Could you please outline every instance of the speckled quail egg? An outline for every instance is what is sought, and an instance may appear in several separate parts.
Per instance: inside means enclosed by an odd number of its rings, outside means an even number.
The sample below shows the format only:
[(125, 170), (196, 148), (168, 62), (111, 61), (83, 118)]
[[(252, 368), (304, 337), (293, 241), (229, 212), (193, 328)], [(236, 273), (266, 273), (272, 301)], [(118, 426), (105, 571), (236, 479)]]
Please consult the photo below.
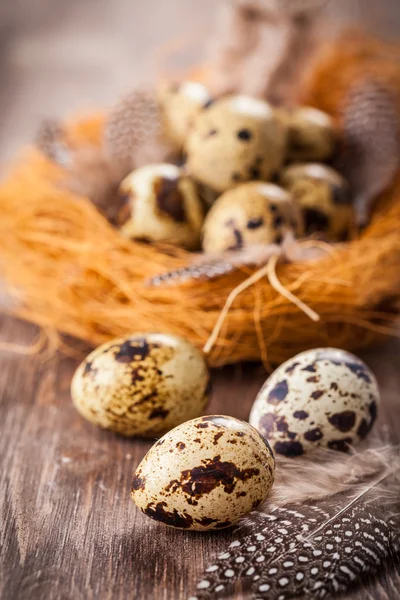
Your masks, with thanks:
[(250, 245), (281, 243), (284, 233), (289, 230), (299, 237), (303, 232), (303, 222), (301, 212), (290, 194), (284, 189), (270, 183), (256, 182), (250, 182), (224, 192), (211, 208), (204, 223), (203, 232), (203, 248), (205, 252), (219, 252), (227, 250), (237, 250)]
[(340, 241), (346, 238), (353, 223), (354, 215), (349, 185), (339, 173), (330, 167), (317, 163), (299, 164), (290, 166), (281, 173), (280, 180), (281, 184), (291, 192), (303, 212), (306, 232), (309, 234), (319, 232), (324, 234), (329, 240)]
[(273, 454), (267, 441), (249, 424), (230, 416), (202, 416), (182, 424), (165, 435), (151, 448), (138, 467), (132, 481), (132, 497), (137, 506), (149, 517), (172, 527), (202, 531), (229, 527), (265, 500), (273, 483), (275, 463)]
[(335, 126), (332, 117), (325, 113), (317, 109), (310, 107), (300, 107), (295, 109), (288, 114), (287, 122), (289, 129), (288, 158), (294, 161), (323, 161), (329, 159), (333, 154), (335, 150), (337, 135)]
[(319, 446), (344, 451), (348, 450), (350, 446), (365, 438), (371, 429), (376, 418), (380, 395), (376, 379), (365, 363), (351, 353), (330, 347), (303, 352), (283, 364), (269, 377), (259, 393), (252, 408), (249, 421), (269, 440), (274, 452), (288, 456), (298, 456)]
[(287, 129), (272, 107), (264, 101), (241, 95), (220, 98), (198, 114), (189, 133), (186, 145), (188, 171), (194, 178), (218, 192), (222, 192), (241, 183), (251, 180), (270, 180), (281, 166), (286, 153)]
[(159, 164), (142, 167), (132, 172), (121, 184), (120, 191), (127, 199), (123, 213), (127, 213), (127, 219), (121, 229), (122, 235), (131, 239), (139, 239), (152, 242), (165, 242), (181, 246), (190, 249), (195, 249), (199, 246), (201, 229), (204, 217), (204, 209), (195, 183), (177, 166), (170, 164)]
[(190, 126), (198, 112), (212, 100), (209, 92), (205, 86), (199, 82), (186, 81), (179, 84), (173, 83), (168, 84), (161, 87), (158, 93), (158, 98), (163, 124), (164, 133), (167, 139), (174, 144), (177, 149), (183, 149)]
[(100, 426), (126, 436), (156, 437), (188, 419), (193, 418), (201, 414), (208, 401), (210, 376), (203, 355), (191, 344), (176, 336), (156, 333), (135, 335), (112, 341), (97, 348), (79, 366), (72, 380), (71, 391), (73, 402), (78, 411), (88, 420)]

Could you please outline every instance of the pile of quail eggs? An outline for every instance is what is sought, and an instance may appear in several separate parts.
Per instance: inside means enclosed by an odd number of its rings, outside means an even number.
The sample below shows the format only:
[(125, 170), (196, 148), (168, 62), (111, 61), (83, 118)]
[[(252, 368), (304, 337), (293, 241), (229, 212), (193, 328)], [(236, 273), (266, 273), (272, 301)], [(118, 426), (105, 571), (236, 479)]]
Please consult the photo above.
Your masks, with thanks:
[(127, 238), (156, 243), (169, 243), (191, 250), (203, 249), (206, 253), (239, 250), (252, 244), (280, 244), (288, 232), (299, 238), (313, 234), (332, 242), (345, 240), (352, 228), (353, 211), (349, 186), (340, 174), (327, 164), (334, 156), (338, 138), (334, 123), (330, 116), (314, 108), (302, 107), (291, 109), (276, 108), (263, 100), (241, 95), (229, 95), (214, 100), (201, 83), (187, 82), (182, 84), (163, 87), (158, 96), (165, 137), (181, 159), (179, 164), (155, 164), (140, 168), (128, 175), (121, 185), (121, 193), (127, 201), (123, 209), (121, 232)]
[(143, 513), (155, 520), (176, 528), (201, 531), (228, 527), (266, 500), (274, 481), (275, 456), (297, 457), (321, 446), (335, 450), (346, 451), (366, 437), (375, 422), (379, 400), (379, 391), (375, 377), (365, 363), (355, 356), (342, 350), (327, 348), (310, 350), (296, 356), (279, 367), (266, 381), (253, 404), (248, 423), (226, 415), (204, 415), (210, 393), (210, 374), (203, 354), (187, 341), (173, 335), (152, 333), (134, 335), (107, 343), (93, 351), (78, 368), (72, 381), (71, 392), (74, 404), (81, 415), (91, 422), (124, 436), (138, 436), (157, 440), (137, 468), (132, 481), (132, 498)]

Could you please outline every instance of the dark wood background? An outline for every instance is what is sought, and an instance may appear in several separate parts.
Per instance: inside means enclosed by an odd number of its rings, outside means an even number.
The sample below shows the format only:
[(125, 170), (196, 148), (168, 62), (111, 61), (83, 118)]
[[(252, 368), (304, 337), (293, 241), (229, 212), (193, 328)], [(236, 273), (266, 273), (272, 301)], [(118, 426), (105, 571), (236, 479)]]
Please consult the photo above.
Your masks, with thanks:
[[(123, 600), (127, 599), (184, 600), (194, 589), (195, 582), (215, 552), (232, 539), (232, 532), (200, 534), (172, 530), (147, 519), (132, 504), (129, 493), (131, 475), (151, 444), (141, 441), (120, 439), (83, 421), (72, 407), (69, 392), (70, 380), (77, 361), (58, 355), (48, 358), (22, 355), (0, 348), (1, 456), (0, 598), (11, 600)], [(213, 22), (216, 0), (117, 0), (34, 0), (16, 0), (0, 4), (0, 159), (3, 163), (31, 136), (41, 118), (110, 103), (115, 95), (137, 82), (152, 78), (159, 70), (156, 49), (175, 36), (192, 41), (191, 60), (198, 52), (193, 41), (203, 39)], [(226, 413), (245, 419), (265, 375), (261, 366), (238, 366), (214, 372), (215, 392), (208, 413)], [(400, 342), (391, 341), (381, 349), (363, 355), (377, 374), (383, 393), (383, 406), (378, 425), (393, 442), (400, 443)], [(359, 592), (347, 596), (359, 600), (394, 600), (400, 597), (400, 566), (397, 562)], [(36, 327), (5, 317), (0, 321), (0, 343), (30, 344), (38, 336)], [(398, 0), (387, 0), (386, 4), (398, 8), (375, 17), (371, 12), (366, 15), (382, 30), (394, 33), (400, 22)], [(353, 19), (361, 15), (363, 2), (342, 4)], [(235, 598), (244, 597), (238, 589)]]

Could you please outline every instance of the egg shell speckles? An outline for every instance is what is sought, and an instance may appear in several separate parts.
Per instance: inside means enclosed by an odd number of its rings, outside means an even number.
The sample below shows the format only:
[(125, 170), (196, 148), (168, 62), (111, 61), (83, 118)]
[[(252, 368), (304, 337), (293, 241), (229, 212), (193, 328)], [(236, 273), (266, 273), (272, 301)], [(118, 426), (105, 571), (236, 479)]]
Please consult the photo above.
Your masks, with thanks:
[(126, 436), (156, 437), (188, 419), (193, 418), (201, 414), (207, 404), (210, 378), (204, 357), (193, 345), (178, 337), (170, 335), (153, 333), (133, 336), (112, 341), (99, 347), (86, 358), (78, 368), (72, 380), (71, 393), (75, 407), (87, 419), (95, 424)]
[(223, 192), (241, 183), (252, 180), (269, 181), (281, 167), (285, 158), (287, 138), (287, 127), (268, 103), (244, 96), (228, 96), (217, 100), (198, 114), (189, 132), (186, 144), (187, 156), (187, 170), (196, 180), (217, 192)]
[(339, 173), (330, 167), (319, 163), (310, 163), (304, 164), (300, 163), (287, 167), (280, 175), (280, 183), (290, 191), (301, 209), (304, 217), (305, 229), (308, 234), (319, 233), (334, 241), (340, 241), (346, 238), (354, 220), (354, 213), (349, 185)]
[(303, 232), (303, 222), (301, 213), (292, 196), (285, 190), (273, 184), (258, 182), (248, 182), (226, 192), (213, 204), (205, 220), (203, 228), (203, 250), (210, 253), (228, 250), (239, 250), (247, 246), (261, 244), (280, 244), (286, 232), (291, 231), (299, 238)]
[(249, 420), (270, 442), (275, 453), (291, 456), (300, 455), (319, 446), (345, 451), (352, 445), (365, 438), (374, 424), (380, 399), (379, 390), (375, 377), (365, 363), (355, 356), (345, 351), (331, 348), (311, 350), (300, 354), (283, 364), (270, 376), (260, 391), (253, 405)]
[(229, 527), (265, 500), (273, 483), (275, 463), (270, 446), (250, 424), (231, 417), (218, 415), (201, 417), (182, 424), (168, 433), (153, 446), (139, 465), (132, 482), (132, 498), (141, 511), (151, 518), (176, 528), (204, 531)]
[(328, 159), (333, 155), (335, 148), (337, 135), (333, 119), (327, 114), (321, 111), (311, 107), (300, 107), (293, 110), (289, 117), (289, 150), (288, 148), (289, 159), (293, 161), (323, 161)]
[(198, 82), (185, 81), (179, 84), (170, 84), (161, 86), (158, 92), (158, 101), (160, 108), (162, 119), (164, 134), (169, 141), (174, 145), (177, 150), (181, 151), (184, 146), (187, 135), (192, 122), (198, 112), (211, 101), (211, 96), (205, 86)]
[(123, 224), (120, 231), (123, 236), (132, 239), (138, 239), (150, 242), (165, 242), (191, 249), (199, 247), (201, 229), (204, 217), (204, 210), (197, 185), (186, 175), (182, 169), (172, 164), (162, 163), (145, 166), (135, 170), (125, 178), (120, 187), (120, 193), (127, 198), (120, 215), (120, 220)]

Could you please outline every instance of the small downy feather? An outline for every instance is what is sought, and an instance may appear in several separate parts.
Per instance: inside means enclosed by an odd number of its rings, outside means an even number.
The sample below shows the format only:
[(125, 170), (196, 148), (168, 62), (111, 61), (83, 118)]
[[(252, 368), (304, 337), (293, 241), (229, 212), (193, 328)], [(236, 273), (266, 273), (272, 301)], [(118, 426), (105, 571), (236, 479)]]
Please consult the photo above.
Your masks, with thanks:
[[(290, 467), (288, 460), (278, 461), (277, 468), (278, 479), (263, 510), (250, 513), (240, 524), (243, 531), (241, 538), (232, 542), (227, 550), (219, 554), (203, 575), (191, 600), (224, 597), (235, 580), (244, 579), (251, 587), (254, 600), (287, 600), (297, 597), (315, 599), (326, 598), (346, 591), (361, 582), (362, 578), (376, 573), (385, 561), (400, 550), (400, 526), (398, 518), (398, 478), (400, 466), (398, 451), (392, 447), (378, 450), (368, 450), (338, 459), (333, 451), (321, 451), (318, 457), (321, 461), (312, 463), (309, 459), (292, 460)], [(311, 485), (308, 493), (305, 480)], [(316, 478), (309, 478), (312, 472), (316, 474)], [(295, 492), (300, 482), (300, 493)]]
[(323, 253), (320, 248), (302, 247), (295, 239), (291, 232), (287, 232), (284, 236), (283, 242), (279, 245), (273, 244), (253, 245), (243, 248), (239, 251), (229, 251), (218, 254), (207, 254), (199, 255), (188, 265), (179, 269), (155, 275), (146, 283), (151, 286), (172, 285), (178, 285), (189, 280), (212, 280), (244, 267), (259, 267), (265, 265), (274, 255), (285, 261), (304, 261), (319, 258)]
[(71, 159), (67, 141), (66, 141), (64, 128), (60, 121), (53, 119), (46, 119), (40, 126), (34, 141), (37, 148), (41, 152), (51, 161), (61, 166), (65, 166), (69, 164)]
[(65, 169), (65, 176), (60, 185), (80, 196), (89, 198), (112, 224), (118, 224), (118, 216), (125, 200), (119, 195), (118, 190), (121, 181), (134, 169), (149, 163), (165, 161), (172, 157), (172, 149), (162, 136), (162, 126), (155, 91), (138, 89), (125, 96), (114, 105), (106, 116), (102, 147), (89, 146), (76, 148), (70, 146), (62, 123), (54, 120), (48, 120), (43, 123), (36, 137), (36, 147), (50, 160)]
[(354, 193), (356, 216), (359, 225), (364, 226), (368, 221), (370, 211), (374, 200), (390, 186), (400, 166), (400, 119), (394, 93), (377, 80), (367, 78), (355, 83), (349, 94), (342, 112), (343, 131), (342, 142), (342, 147), (337, 160), (337, 167), (349, 181)]
[(121, 98), (111, 109), (106, 118), (104, 134), (104, 142), (105, 154), (121, 180), (135, 168), (151, 163), (164, 162), (172, 156), (172, 149), (163, 137), (162, 121), (155, 91), (144, 89), (136, 89)]
[(119, 177), (113, 168), (103, 149), (95, 146), (87, 146), (76, 148), (70, 145), (63, 124), (57, 121), (49, 120), (43, 123), (36, 137), (36, 147), (51, 161), (63, 169), (63, 175), (59, 181), (59, 186), (67, 189), (78, 196), (90, 199), (100, 212), (113, 224), (117, 224), (119, 212), (125, 201), (118, 192), (120, 181)]
[(226, 252), (222, 254), (211, 255), (213, 254), (198, 255), (192, 263), (185, 267), (157, 275), (153, 277), (148, 281), (148, 285), (152, 286), (171, 285), (177, 285), (189, 280), (211, 280), (231, 272), (237, 268), (248, 266), (254, 266), (261, 265), (267, 262), (270, 257), (274, 255), (280, 255), (282, 252), (280, 247), (276, 245), (255, 245), (241, 250), (240, 252)]

